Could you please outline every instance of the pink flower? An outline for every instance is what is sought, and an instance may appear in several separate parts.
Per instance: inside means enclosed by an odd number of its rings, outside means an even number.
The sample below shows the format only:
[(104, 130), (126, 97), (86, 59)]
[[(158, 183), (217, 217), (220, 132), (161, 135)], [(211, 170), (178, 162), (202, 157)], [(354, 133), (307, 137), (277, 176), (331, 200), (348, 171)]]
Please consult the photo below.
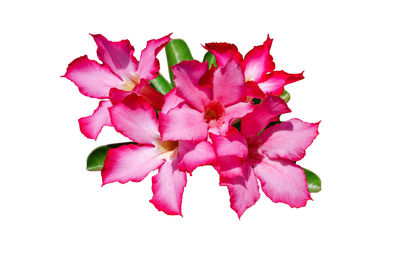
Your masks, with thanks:
[(215, 155), (211, 143), (204, 141), (163, 141), (160, 136), (158, 119), (154, 110), (142, 97), (132, 94), (116, 105), (109, 109), (111, 121), (116, 130), (136, 143), (109, 150), (107, 154), (102, 172), (103, 185), (114, 182), (125, 183), (129, 181), (138, 182), (144, 179), (153, 170), (158, 169), (158, 173), (153, 177), (152, 182), (153, 197), (150, 201), (159, 210), (171, 215), (182, 215), (181, 208), (182, 196), (186, 182), (186, 172), (190, 173), (198, 166), (214, 163)]
[(275, 71), (275, 63), (273, 62), (273, 58), (270, 54), (270, 50), (273, 40), (268, 37), (267, 40), (261, 46), (256, 46), (245, 55), (244, 59), (234, 44), (222, 43), (207, 43), (204, 47), (216, 57), (217, 65), (222, 68), (230, 59), (232, 59), (241, 65), (244, 72), (247, 89), (247, 95), (250, 97), (263, 98), (268, 94), (280, 96), (283, 92), (284, 86), (297, 81), (303, 79), (303, 73), (295, 74), (289, 74), (284, 71)]
[(133, 56), (134, 49), (128, 40), (124, 40), (117, 42), (110, 41), (101, 35), (92, 35), (97, 45), (97, 53), (98, 57), (104, 64), (100, 64), (96, 61), (88, 59), (86, 55), (78, 58), (70, 63), (64, 76), (75, 84), (83, 95), (94, 98), (103, 99), (109, 99), (110, 101), (101, 101), (98, 107), (92, 115), (79, 119), (80, 128), (82, 133), (87, 137), (91, 139), (96, 139), (104, 126), (111, 126), (108, 110), (109, 107), (116, 104), (132, 93), (138, 94), (145, 98), (154, 108), (161, 109), (163, 102), (163, 96), (152, 88), (149, 84), (149, 80), (156, 78), (159, 71), (159, 63), (156, 57), (157, 53), (170, 41), (170, 35), (157, 39), (148, 41), (146, 47), (141, 53), (140, 62)]
[(207, 139), (209, 130), (217, 134), (222, 134), (226, 132), (230, 123), (237, 119), (242, 117), (253, 110), (253, 105), (243, 102), (246, 98), (246, 88), (244, 82), (244, 76), (240, 65), (231, 59), (221, 68), (208, 70), (207, 64), (196, 61), (185, 61), (173, 67), (173, 71), (175, 78), (176, 90), (172, 91), (168, 101), (172, 102), (172, 108), (160, 114), (160, 128), (163, 141), (180, 140), (187, 140), (198, 141)]
[(290, 112), (285, 102), (278, 97), (268, 96), (252, 112), (243, 117), (241, 124), (241, 133), (232, 126), (225, 136), (210, 134), (217, 157), (215, 167), (220, 175), (220, 185), (227, 186), (231, 199), (231, 206), (240, 217), (246, 209), (253, 206), (260, 196), (257, 178), (260, 182), (264, 193), (274, 202), (283, 202), (292, 207), (303, 207), (311, 198), (308, 189), (305, 174), (302, 168), (293, 162), (302, 159), (305, 155), (305, 151), (318, 134), (318, 123), (308, 123), (295, 119), (273, 125), (264, 130), (267, 125), (279, 119), (279, 115)]

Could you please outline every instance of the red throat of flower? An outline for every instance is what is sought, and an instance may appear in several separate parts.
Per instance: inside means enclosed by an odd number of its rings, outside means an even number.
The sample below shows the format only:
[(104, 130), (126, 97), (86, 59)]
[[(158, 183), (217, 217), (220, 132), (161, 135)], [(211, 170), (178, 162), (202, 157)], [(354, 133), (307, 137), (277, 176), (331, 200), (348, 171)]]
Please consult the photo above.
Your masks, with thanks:
[(221, 116), (225, 113), (224, 107), (222, 106), (220, 102), (211, 102), (205, 107), (204, 114), (204, 120), (208, 123), (213, 120), (219, 120)]

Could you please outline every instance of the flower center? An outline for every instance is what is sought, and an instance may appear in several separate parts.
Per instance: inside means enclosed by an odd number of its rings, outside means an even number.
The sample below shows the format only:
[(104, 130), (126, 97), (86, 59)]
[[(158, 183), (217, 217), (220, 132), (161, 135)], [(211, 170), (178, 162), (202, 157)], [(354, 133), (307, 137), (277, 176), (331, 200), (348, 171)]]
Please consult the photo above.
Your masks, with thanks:
[(167, 159), (174, 159), (176, 156), (179, 143), (178, 141), (163, 141), (159, 140), (156, 145), (157, 150), (159, 154), (163, 157)]
[(211, 102), (205, 107), (204, 114), (204, 120), (208, 123), (213, 120), (219, 120), (224, 113), (225, 111), (223, 106), (218, 102)]
[(124, 81), (121, 86), (123, 91), (128, 91), (128, 92), (133, 90), (139, 83), (140, 82), (140, 78), (138, 74), (135, 74), (131, 76), (127, 79), (125, 80)]

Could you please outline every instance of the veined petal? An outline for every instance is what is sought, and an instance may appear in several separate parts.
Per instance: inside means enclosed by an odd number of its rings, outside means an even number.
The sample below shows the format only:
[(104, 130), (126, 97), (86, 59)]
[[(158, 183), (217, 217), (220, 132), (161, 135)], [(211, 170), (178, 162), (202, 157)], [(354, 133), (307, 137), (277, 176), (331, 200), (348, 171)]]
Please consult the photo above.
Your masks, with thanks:
[(152, 171), (158, 168), (166, 161), (160, 157), (153, 146), (138, 146), (133, 144), (131, 145), (125, 145), (108, 151), (105, 159), (104, 166), (102, 171), (103, 185), (114, 182), (125, 183), (129, 181), (138, 182), (142, 180)]
[(204, 107), (210, 100), (208, 93), (200, 89), (198, 85), (201, 79), (208, 70), (208, 65), (205, 63), (201, 63), (197, 61), (184, 61), (172, 67), (172, 69), (174, 76), (174, 81), (176, 85), (177, 91), (177, 96), (182, 98), (191, 106), (199, 111), (203, 111)]
[(161, 51), (170, 40), (170, 34), (158, 39), (154, 39), (147, 42), (146, 48), (142, 51), (139, 63), (138, 69), (139, 75), (141, 79), (150, 80), (156, 78), (158, 74), (160, 68), (158, 59), (156, 58), (157, 54)]
[(268, 72), (272, 72), (275, 68), (275, 65), (273, 61), (273, 57), (270, 54), (270, 50), (273, 40), (268, 37), (267, 39), (261, 46), (256, 46), (246, 54), (242, 63), (245, 73), (246, 81), (252, 81), (259, 82)]
[(164, 113), (159, 113), (160, 127), (161, 136), (163, 141), (187, 140), (198, 141), (206, 140), (208, 131), (208, 124), (204, 121), (203, 114), (195, 110), (184, 104), (181, 105), (171, 110), (166, 114)]
[(244, 162), (243, 167), (243, 175), (239, 175), (234, 178), (227, 178), (221, 177), (220, 182), (220, 186), (226, 186), (228, 189), (230, 197), (231, 207), (237, 214), (239, 219), (245, 211), (250, 207), (256, 203), (260, 197), (259, 188), (258, 182), (250, 165)]
[(222, 103), (226, 107), (242, 101), (246, 98), (246, 89), (243, 72), (241, 66), (236, 62), (230, 59), (223, 68), (219, 68), (214, 72), (213, 87), (213, 99)]
[(111, 121), (116, 130), (133, 141), (142, 144), (153, 144), (160, 136), (158, 129), (158, 122), (155, 111), (153, 109), (142, 97), (132, 94), (116, 105), (110, 108)]
[(303, 169), (289, 160), (281, 159), (277, 159), (273, 160), (266, 157), (260, 163), (255, 165), (254, 170), (255, 174), (261, 183), (263, 192), (274, 202), (282, 202), (287, 204), (291, 207), (295, 207), (297, 208), (305, 206), (307, 202), (311, 197), (307, 185), (306, 177)]
[(279, 115), (290, 112), (290, 110), (285, 102), (281, 98), (273, 96), (267, 96), (262, 102), (262, 103), (256, 106), (253, 112), (250, 113), (243, 117), (241, 123), (241, 131), (243, 135), (247, 138), (248, 137), (255, 136), (263, 130), (271, 122), (277, 121), (279, 119)]
[(204, 141), (199, 142), (187, 141), (179, 141), (178, 158), (179, 162), (177, 166), (180, 170), (190, 173), (199, 166), (207, 165), (211, 164), (215, 162), (215, 153), (213, 147), (210, 142)]
[(238, 49), (234, 44), (224, 43), (208, 43), (203, 46), (203, 47), (213, 54), (216, 58), (217, 64), (219, 67), (223, 67), (230, 59), (232, 59), (238, 63), (242, 62), (243, 58)]
[(248, 154), (248, 149), (247, 145), (246, 140), (235, 127), (230, 127), (228, 131), (225, 136), (217, 135), (210, 133), (210, 137), (213, 143), (216, 154), (218, 157), (231, 156), (235, 156), (241, 158), (246, 158)]
[(161, 112), (167, 114), (169, 111), (170, 110), (176, 107), (181, 103), (185, 101), (184, 100), (176, 95), (176, 88), (173, 89), (165, 95), (164, 99), (164, 103), (162, 107)]
[(92, 115), (85, 117), (80, 118), (79, 121), (80, 130), (87, 138), (96, 140), (99, 134), (104, 126), (112, 126), (109, 113), (108, 108), (112, 106), (111, 102), (107, 101), (100, 101), (99, 105), (95, 110)]
[(266, 80), (264, 81), (259, 82), (258, 84), (261, 90), (266, 94), (270, 94), (274, 95), (279, 96), (283, 93), (284, 86), (300, 80), (304, 79), (303, 73), (295, 74), (289, 74), (284, 71), (276, 71), (267, 75)]
[(305, 151), (312, 143), (317, 136), (319, 123), (310, 123), (304, 122), (298, 119), (291, 119), (291, 120), (278, 124), (272, 126), (265, 130), (260, 136), (261, 138), (265, 139), (265, 143), (261, 146), (260, 151), (268, 156), (268, 157), (273, 159), (278, 158), (282, 158), (294, 161), (297, 161), (301, 159), (305, 156)]
[(76, 59), (69, 64), (66, 72), (64, 76), (62, 76), (66, 78), (73, 82), (79, 89), (79, 90), (83, 95), (94, 98), (104, 99), (108, 98), (110, 88), (119, 86), (121, 84), (122, 80), (109, 69), (106, 65), (102, 65), (97, 62), (93, 60), (89, 60), (86, 55)]
[(129, 40), (123, 40), (116, 42), (110, 41), (100, 34), (91, 35), (94, 39), (98, 48), (97, 50), (97, 54), (100, 60), (105, 64), (110, 67), (110, 69), (122, 79), (128, 78), (137, 71), (137, 67), (138, 63), (136, 59), (133, 54), (134, 52), (134, 47), (130, 44)]
[(187, 182), (186, 173), (177, 169), (176, 164), (176, 160), (171, 161), (166, 161), (161, 167), (158, 174), (154, 175), (152, 179), (152, 184), (153, 196), (150, 202), (160, 211), (162, 211), (169, 215), (182, 215), (181, 209), (182, 197), (185, 187)]

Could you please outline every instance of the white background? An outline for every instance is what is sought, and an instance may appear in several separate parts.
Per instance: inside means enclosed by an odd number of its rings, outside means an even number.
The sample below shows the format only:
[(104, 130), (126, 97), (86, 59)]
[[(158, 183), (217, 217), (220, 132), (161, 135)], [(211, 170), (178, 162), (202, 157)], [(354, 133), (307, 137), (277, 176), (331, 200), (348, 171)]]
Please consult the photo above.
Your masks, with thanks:
[[(399, 147), (399, 119), (400, 21), (396, 1), (195, 1), (95, 1), (5, 1), (0, 4), (1, 147), (0, 152), (0, 264), (304, 264), (399, 264), (399, 204), (400, 200)], [(67, 64), (75, 58), (85, 54), (95, 59), (95, 45), (88, 33), (102, 33), (111, 40), (130, 39), (138, 54), (148, 39), (161, 37), (171, 32), (177, 38), (185, 39), (197, 59), (202, 59), (204, 51), (200, 44), (215, 41), (235, 42), (243, 53), (264, 41), (269, 33), (274, 40), (272, 51), (278, 69), (294, 72), (305, 70), (305, 80), (287, 87), (292, 96), (289, 105), (294, 111), (285, 118), (297, 117), (310, 122), (322, 121), (318, 138), (309, 149), (301, 164), (319, 174), (323, 182), (323, 189), (303, 209), (292, 209), (286, 205), (273, 203), (263, 195), (259, 202), (245, 213), (240, 221), (230, 208), (227, 190), (218, 186), (218, 175), (209, 167), (198, 168), (188, 180), (183, 202), (183, 218), (168, 216), (156, 210), (148, 201), (151, 197), (151, 177), (141, 183), (111, 184), (101, 188), (101, 174), (85, 171), (86, 156), (97, 145), (126, 140), (107, 127), (96, 142), (85, 138), (79, 131), (77, 118), (91, 114), (98, 101), (83, 97), (72, 83), (59, 77), (64, 74)], [(160, 52), (162, 72), (167, 75), (164, 52)]]

